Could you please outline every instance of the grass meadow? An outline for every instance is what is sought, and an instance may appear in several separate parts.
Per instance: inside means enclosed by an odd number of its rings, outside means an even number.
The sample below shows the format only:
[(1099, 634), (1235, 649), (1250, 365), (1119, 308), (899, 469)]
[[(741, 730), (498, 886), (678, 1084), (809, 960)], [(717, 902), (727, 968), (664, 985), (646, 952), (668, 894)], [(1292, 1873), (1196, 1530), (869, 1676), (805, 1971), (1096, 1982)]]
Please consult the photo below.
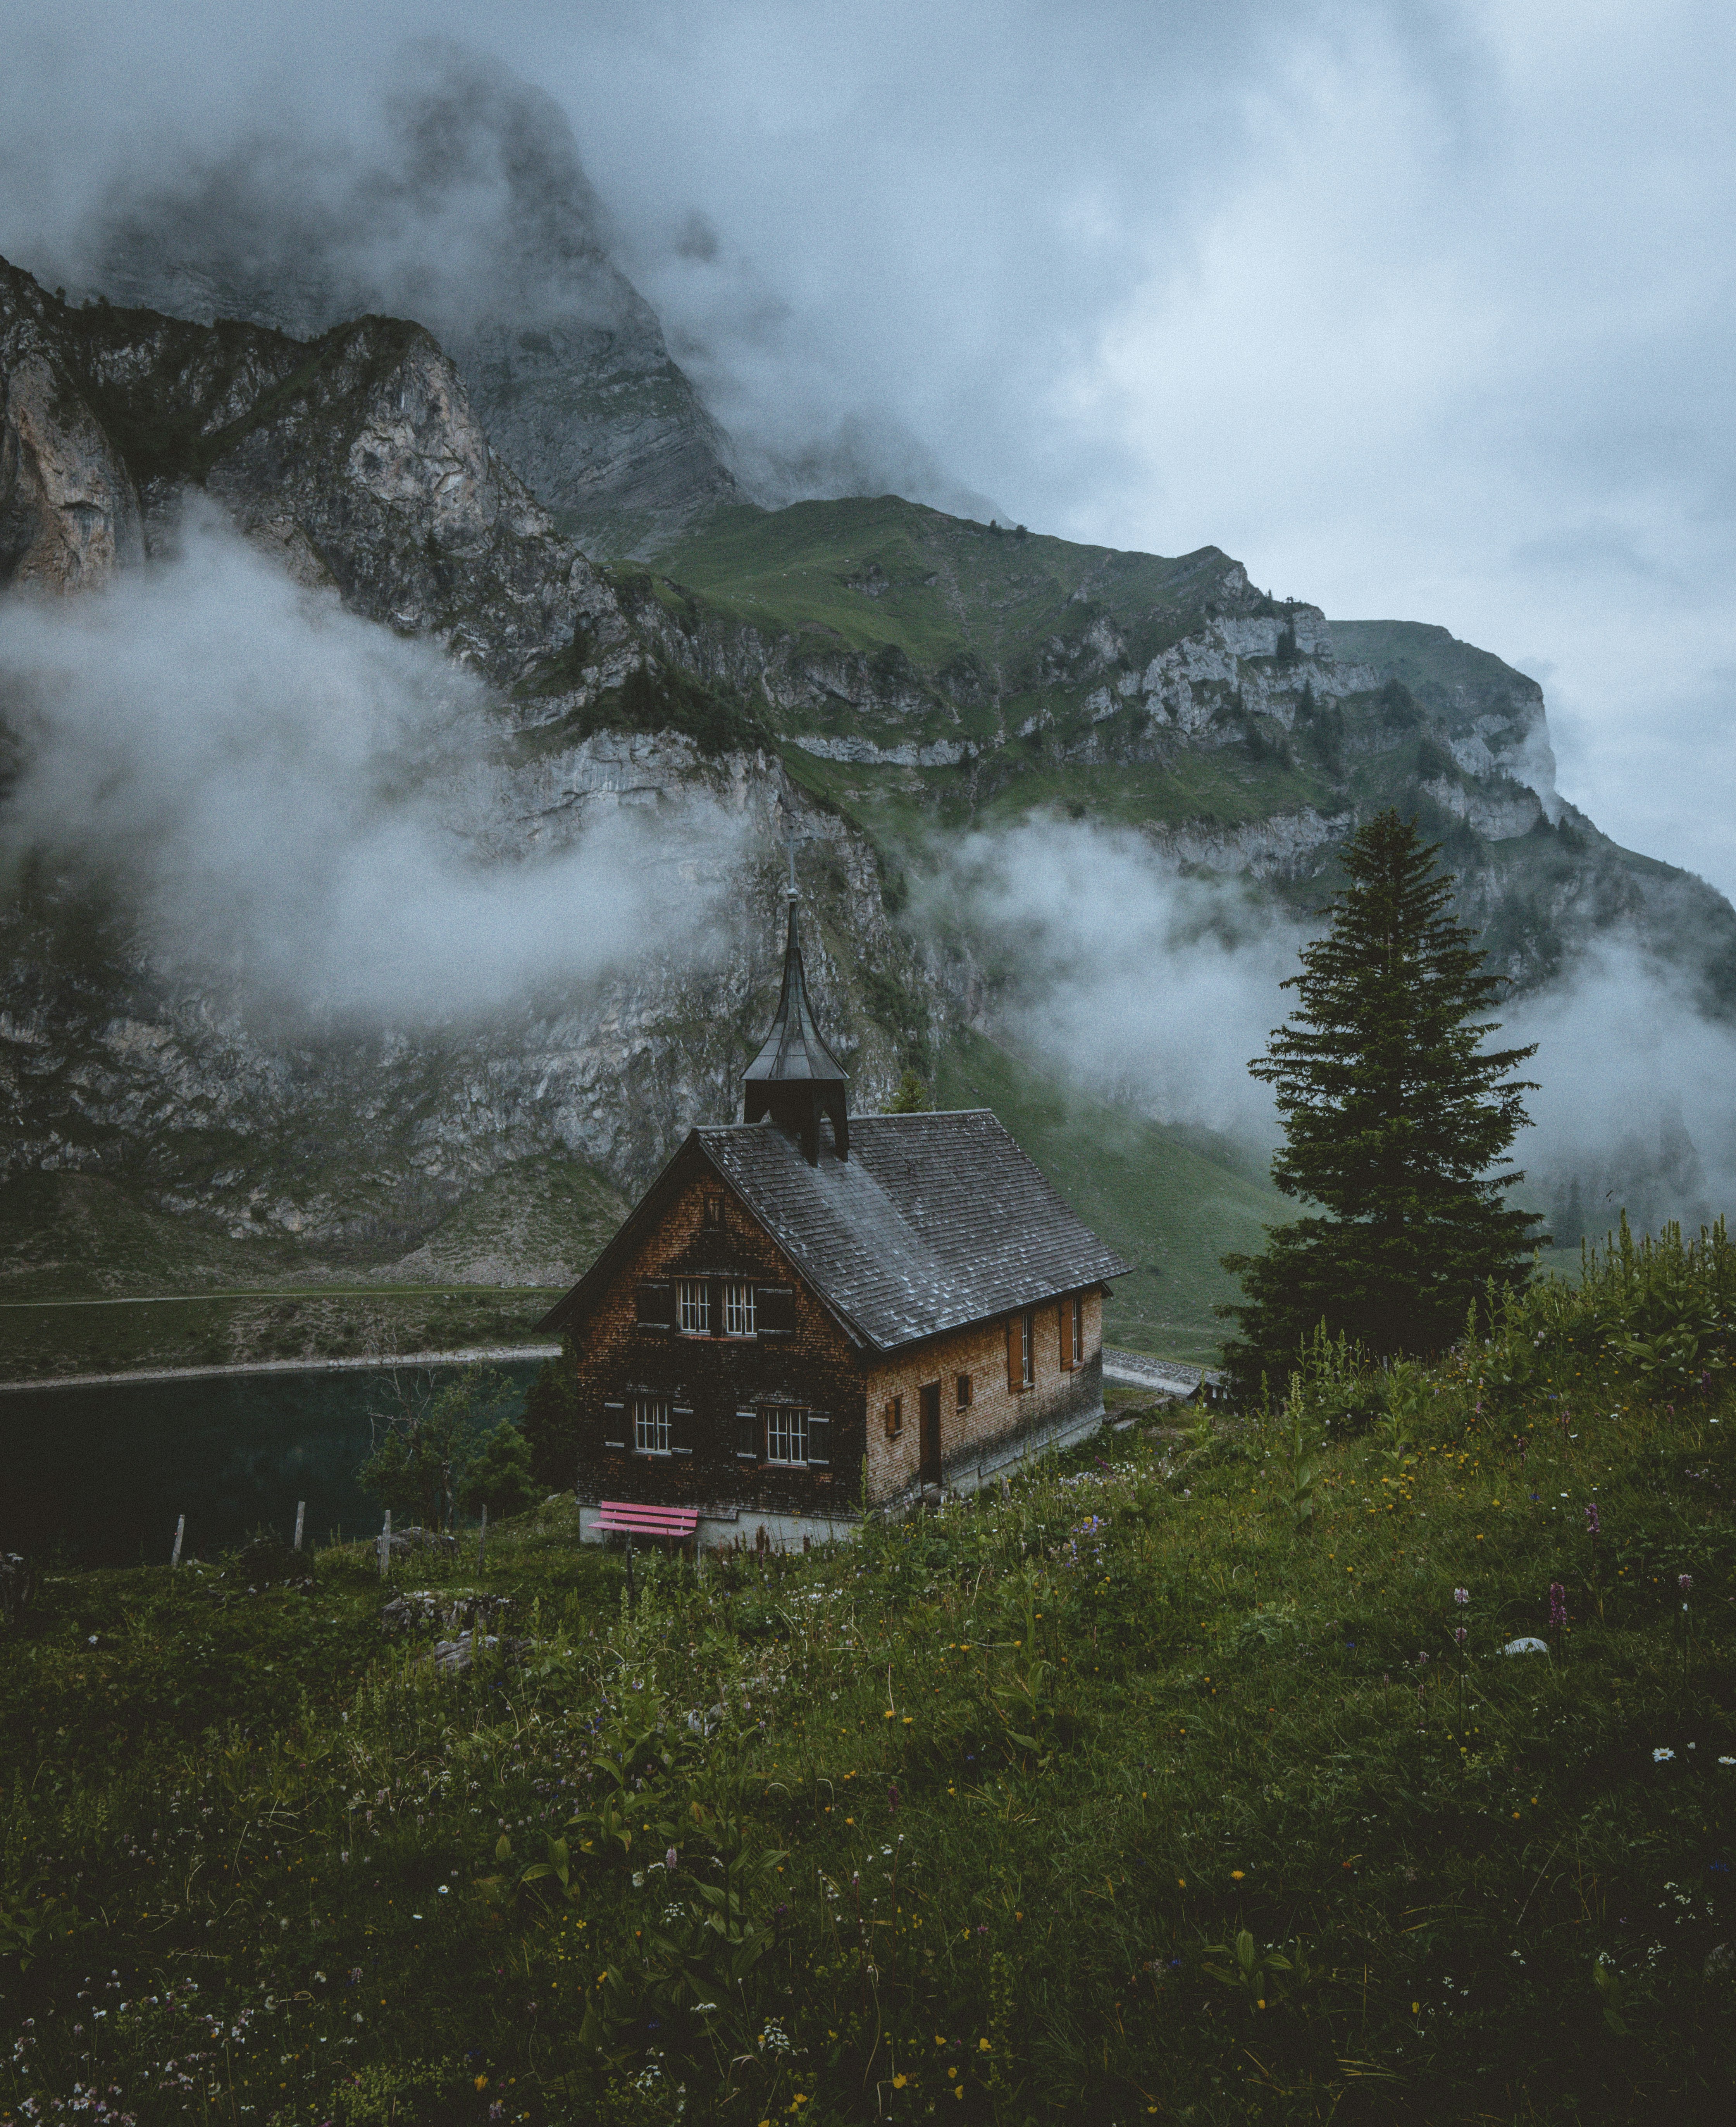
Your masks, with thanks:
[[(1733, 1258), (1721, 1239), (1615, 1249), (1577, 1283), (1546, 1282), (1436, 1366), (1360, 1374), (1344, 1352), (1317, 1351), (1282, 1405), (1241, 1419), (1133, 1408), (1072, 1457), (830, 1553), (650, 1561), (580, 1549), (564, 1500), (449, 1558), (395, 1563), (389, 1588), (365, 1547), (320, 1551), (305, 1585), (269, 1546), (195, 1569), (45, 1574), (0, 1647), (2, 2120), (276, 2123), (967, 2122), (1724, 2120), (1736, 2058), (1736, 1711), (1732, 1710)], [(475, 1601), (497, 1645), (456, 1675), (432, 1657), (452, 1606)], [(433, 1594), (404, 1636), (381, 1632), (388, 1596)]]

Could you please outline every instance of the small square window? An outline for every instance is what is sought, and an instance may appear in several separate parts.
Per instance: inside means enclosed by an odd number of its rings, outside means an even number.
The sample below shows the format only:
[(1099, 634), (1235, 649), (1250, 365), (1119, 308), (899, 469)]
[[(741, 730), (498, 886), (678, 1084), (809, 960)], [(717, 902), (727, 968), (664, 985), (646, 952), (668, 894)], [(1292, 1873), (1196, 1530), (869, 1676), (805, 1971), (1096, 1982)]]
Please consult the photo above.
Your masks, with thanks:
[(886, 1408), (885, 1424), (886, 1434), (888, 1438), (897, 1438), (902, 1433), (902, 1409), (901, 1397), (895, 1396), (889, 1400)]
[(967, 1373), (960, 1373), (957, 1377), (956, 1408), (962, 1412), (970, 1407), (972, 1397), (972, 1376)]
[(680, 1280), (677, 1286), (678, 1323), (679, 1329), (684, 1334), (709, 1334), (711, 1327), (711, 1303), (709, 1281), (703, 1280)]
[(808, 1411), (775, 1405), (765, 1411), (766, 1460), (772, 1464), (802, 1465), (807, 1461)]
[(751, 1337), (755, 1334), (756, 1319), (754, 1287), (750, 1281), (729, 1281), (725, 1287), (724, 1311), (725, 1334), (729, 1336)]
[(655, 1400), (635, 1400), (632, 1407), (634, 1452), (649, 1455), (667, 1455), (672, 1452), (670, 1405), (667, 1401)]

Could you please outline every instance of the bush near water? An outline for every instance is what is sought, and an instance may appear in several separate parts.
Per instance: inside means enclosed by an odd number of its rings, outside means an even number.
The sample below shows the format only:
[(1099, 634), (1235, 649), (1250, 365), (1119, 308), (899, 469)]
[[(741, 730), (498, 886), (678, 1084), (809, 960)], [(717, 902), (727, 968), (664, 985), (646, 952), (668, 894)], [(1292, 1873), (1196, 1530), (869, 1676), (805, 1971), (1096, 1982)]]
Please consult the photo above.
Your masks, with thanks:
[(1166, 1409), (991, 1494), (824, 1555), (636, 1564), (631, 1604), (619, 1557), (577, 1547), (572, 1508), (553, 1501), (490, 1540), (490, 1652), (449, 1675), (429, 1658), (475, 1584), (473, 1554), (394, 1566), (399, 1584), (434, 1591), (419, 1638), (384, 1640), (378, 1569), (362, 1547), (321, 1551), (310, 1589), (248, 1577), (250, 1566), (47, 1575), (4, 1641), (0, 1736), (7, 1798), (0, 1963), (7, 2010), (0, 2119), (373, 2123), (581, 2122), (1724, 2120), (1736, 2064), (1736, 1712), (1732, 1709), (1736, 1257), (1720, 1229), (1696, 1243), (1617, 1241), (1575, 1285), (1542, 1282), (1438, 1364), (1360, 1373), (1344, 1348), (1317, 1347), (1280, 1409), (1242, 1422)]

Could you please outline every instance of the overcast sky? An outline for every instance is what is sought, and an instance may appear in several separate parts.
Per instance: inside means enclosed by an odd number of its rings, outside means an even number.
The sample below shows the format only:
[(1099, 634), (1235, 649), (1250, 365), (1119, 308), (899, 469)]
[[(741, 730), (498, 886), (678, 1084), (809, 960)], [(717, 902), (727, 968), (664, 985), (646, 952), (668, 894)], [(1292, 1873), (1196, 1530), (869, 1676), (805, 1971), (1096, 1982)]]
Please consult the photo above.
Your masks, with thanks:
[(1736, 9), (1683, 0), (1332, 4), (1258, 0), (729, 3), (731, 0), (283, 0), (269, 10), (192, 0), (14, 0), (0, 85), (0, 249), (25, 262), (120, 173), (165, 173), (273, 120), (337, 130), (360, 124), (402, 38), (439, 31), (490, 51), (560, 100), (613, 224), (613, 244), (723, 420), (751, 439), (789, 448), (852, 422), (1041, 529), (1171, 553), (1213, 542), (1245, 561), (1256, 582), (1345, 617), (1430, 619), (1505, 656), (1544, 684), (1565, 792), (1618, 838), (1736, 889), (1736, 649), (1730, 632), (1736, 461), (1730, 409)]

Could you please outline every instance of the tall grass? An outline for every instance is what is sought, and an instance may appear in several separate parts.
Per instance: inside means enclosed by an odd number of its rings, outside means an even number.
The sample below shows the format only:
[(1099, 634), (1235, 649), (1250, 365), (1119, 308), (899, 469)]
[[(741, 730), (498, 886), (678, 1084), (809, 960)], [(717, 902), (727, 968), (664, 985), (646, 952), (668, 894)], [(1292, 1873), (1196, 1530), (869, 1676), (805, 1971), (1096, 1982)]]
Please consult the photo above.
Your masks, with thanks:
[[(1726, 2116), (1736, 1993), (1733, 1862), (1731, 1253), (1721, 1232), (1599, 1250), (1577, 1286), (1544, 1286), (1437, 1366), (1369, 1374), (1322, 1346), (1269, 1421), (1137, 1424), (996, 1492), (830, 1554), (652, 1565), (628, 1604), (616, 1560), (575, 1551), (570, 1509), (551, 1504), (490, 1553), (502, 1644), (456, 1679), (428, 1659), (433, 1634), (385, 1641), (371, 1558), (324, 1552), (312, 1595), (248, 1588), (233, 1575), (92, 1574), (55, 1583), (4, 1656), (6, 1993), (20, 2033), (0, 2116), (329, 2121), (1290, 2120), (1708, 2119)], [(472, 1585), (462, 1560), (416, 1576), (452, 1596)]]

